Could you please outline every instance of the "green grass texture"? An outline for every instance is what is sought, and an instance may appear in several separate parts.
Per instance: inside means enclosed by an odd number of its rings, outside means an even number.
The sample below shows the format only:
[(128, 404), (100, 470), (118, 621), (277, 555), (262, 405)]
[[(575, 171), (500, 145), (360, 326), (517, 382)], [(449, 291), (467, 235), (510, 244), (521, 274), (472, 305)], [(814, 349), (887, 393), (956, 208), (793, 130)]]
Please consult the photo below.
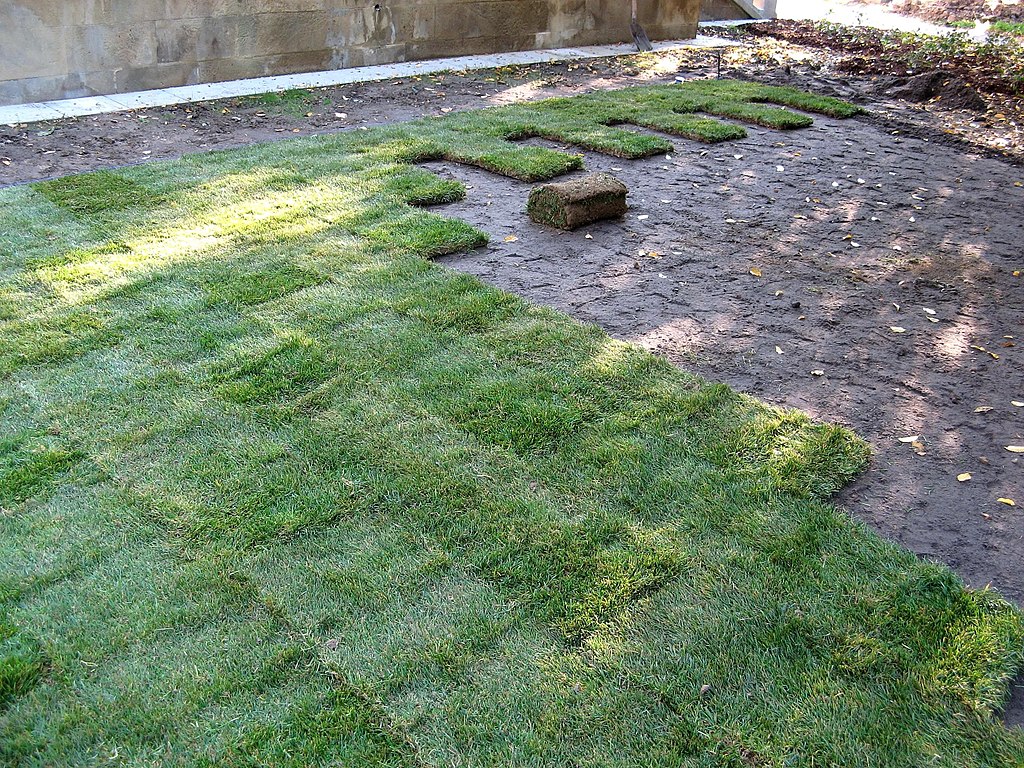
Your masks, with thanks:
[(428, 257), (480, 246), (486, 235), (423, 208), (463, 197), (465, 190), (414, 165), (434, 157), (469, 163), (520, 179), (546, 179), (581, 166), (580, 156), (514, 142), (535, 135), (631, 158), (668, 150), (670, 141), (627, 124), (712, 142), (743, 134), (723, 117), (786, 129), (807, 125), (811, 118), (782, 107), (846, 117), (855, 107), (795, 91), (727, 80), (606, 92), (203, 155), (0, 190), (0, 764), (7, 766), (403, 766), (761, 766), (1021, 766), (1024, 734), (1006, 729), (997, 717), (1024, 643), (1022, 614), (992, 592), (967, 590), (951, 571), (888, 543), (828, 501), (865, 464), (869, 451), (856, 436), (686, 374), (635, 346), (431, 262)]

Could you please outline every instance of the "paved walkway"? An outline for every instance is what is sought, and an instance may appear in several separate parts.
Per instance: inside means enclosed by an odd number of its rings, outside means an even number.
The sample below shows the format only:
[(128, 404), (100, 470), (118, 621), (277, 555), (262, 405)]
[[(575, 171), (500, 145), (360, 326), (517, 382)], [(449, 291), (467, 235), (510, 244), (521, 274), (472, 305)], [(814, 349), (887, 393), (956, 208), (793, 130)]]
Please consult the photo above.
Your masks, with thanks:
[[(435, 73), (448, 70), (460, 71), (557, 61), (619, 56), (637, 52), (635, 46), (628, 44), (607, 45), (491, 54), (351, 68), (319, 72), (265, 77), (152, 90), (0, 107), (0, 124), (13, 124), (78, 117), (114, 112), (252, 95), (298, 88), (324, 87)], [(734, 41), (706, 36), (700, 36), (692, 40), (655, 43), (655, 50), (672, 50), (689, 47), (719, 47), (735, 45)]]

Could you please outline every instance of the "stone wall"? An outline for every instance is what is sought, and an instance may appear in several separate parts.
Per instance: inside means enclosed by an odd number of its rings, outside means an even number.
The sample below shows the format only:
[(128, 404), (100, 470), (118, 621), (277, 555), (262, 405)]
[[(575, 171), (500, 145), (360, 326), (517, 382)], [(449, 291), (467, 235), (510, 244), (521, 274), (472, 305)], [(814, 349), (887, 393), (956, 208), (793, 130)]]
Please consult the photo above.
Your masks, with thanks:
[[(150, 89), (171, 86), (458, 55), (629, 41), (629, 0), (0, 0), (0, 105)], [(641, 22), (653, 40), (694, 37), (701, 0), (639, 0)]]

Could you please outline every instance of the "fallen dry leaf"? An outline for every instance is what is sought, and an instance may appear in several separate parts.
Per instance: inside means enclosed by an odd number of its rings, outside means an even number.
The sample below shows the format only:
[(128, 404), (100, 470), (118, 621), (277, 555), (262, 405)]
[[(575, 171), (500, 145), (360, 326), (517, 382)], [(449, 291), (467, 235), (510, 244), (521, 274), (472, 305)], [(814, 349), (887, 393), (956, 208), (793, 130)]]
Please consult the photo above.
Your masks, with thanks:
[(986, 413), (991, 411), (994, 409), (990, 406), (980, 406), (976, 408), (975, 407), (974, 412), (977, 413)]
[(755, 267), (754, 267), (749, 270), (750, 274), (756, 277), (762, 277), (762, 272), (759, 268)]
[(1015, 453), (1024, 453), (1024, 445), (1008, 445), (1005, 450)]
[(513, 235), (509, 235), (504, 238), (504, 242), (510, 243), (518, 241), (518, 237)]
[(1010, 506), (1015, 506), (1015, 502), (1013, 499), (1001, 497), (996, 500), (1000, 503)]
[(960, 482), (965, 482), (971, 480), (972, 476), (970, 472), (965, 472), (957, 475), (957, 480)]
[(998, 354), (992, 352), (981, 346), (975, 345), (970, 345), (970, 348), (979, 351), (986, 353), (994, 359), (998, 360), (1000, 358)]
[(901, 334), (906, 332), (906, 329), (902, 327), (896, 326), (890, 326), (890, 330), (895, 333)]

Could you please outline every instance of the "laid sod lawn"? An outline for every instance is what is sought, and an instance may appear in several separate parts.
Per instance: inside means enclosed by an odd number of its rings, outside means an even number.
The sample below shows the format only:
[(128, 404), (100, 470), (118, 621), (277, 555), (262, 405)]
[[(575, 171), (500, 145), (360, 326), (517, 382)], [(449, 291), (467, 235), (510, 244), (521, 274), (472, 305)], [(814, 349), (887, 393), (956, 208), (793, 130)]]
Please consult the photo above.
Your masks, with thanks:
[(667, 150), (669, 140), (620, 125), (640, 125), (707, 141), (736, 137), (743, 129), (709, 114), (794, 129), (811, 119), (769, 103), (843, 116), (855, 110), (837, 101), (752, 84), (711, 82), (603, 93), (214, 154), (0, 190), (0, 765), (27, 766), (1021, 766), (1024, 734), (1003, 728), (996, 714), (1024, 645), (1023, 616), (993, 593), (966, 590), (952, 573), (884, 541), (827, 501), (864, 464), (868, 450), (855, 436), (702, 381), (598, 330), (432, 264), (427, 257), (480, 245), (484, 234), (418, 207), (460, 198), (465, 190), (412, 164), (444, 156), (524, 179), (546, 179), (580, 166), (580, 157), (508, 140), (540, 135), (633, 158)]

